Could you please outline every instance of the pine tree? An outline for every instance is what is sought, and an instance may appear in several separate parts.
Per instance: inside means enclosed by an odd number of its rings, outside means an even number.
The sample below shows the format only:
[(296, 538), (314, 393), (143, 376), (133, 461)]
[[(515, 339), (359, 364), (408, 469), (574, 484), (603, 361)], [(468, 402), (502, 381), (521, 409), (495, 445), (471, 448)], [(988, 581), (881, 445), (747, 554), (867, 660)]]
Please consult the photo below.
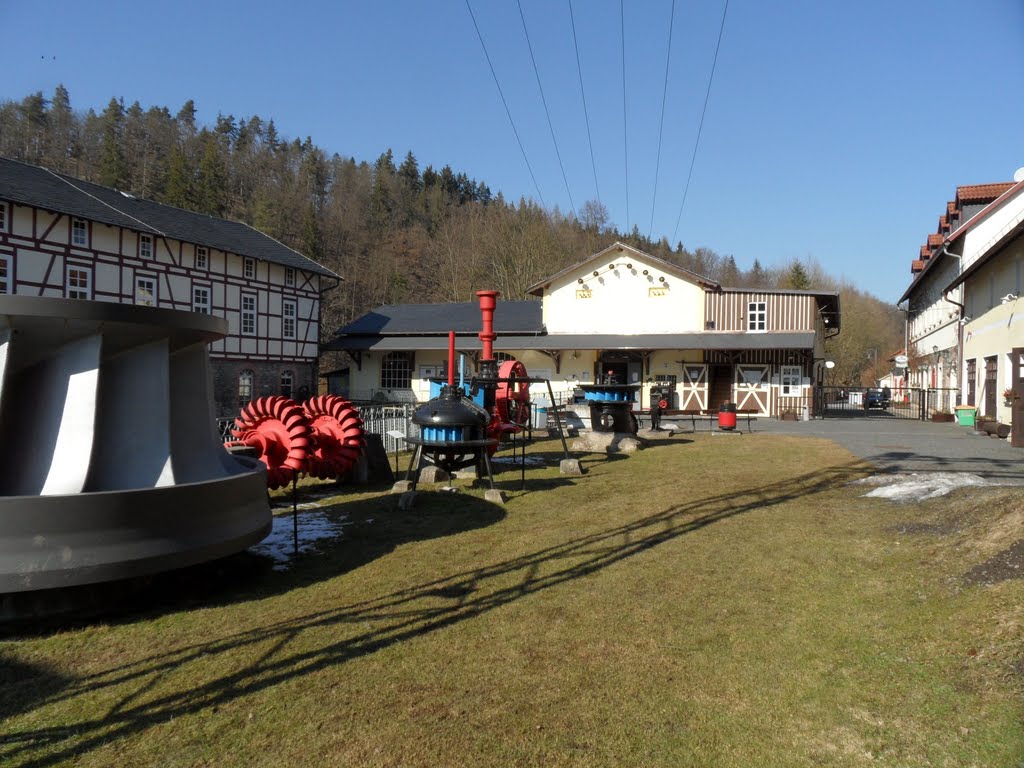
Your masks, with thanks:
[(204, 129), (200, 134), (200, 140), (203, 150), (198, 169), (195, 192), (195, 209), (212, 216), (221, 216), (226, 206), (227, 172), (225, 161), (221, 154), (221, 147), (215, 135)]
[(796, 290), (806, 290), (810, 288), (810, 281), (805, 269), (799, 260), (794, 260), (791, 265), (786, 280), (786, 287)]
[(100, 117), (102, 128), (102, 139), (99, 175), (100, 183), (106, 186), (117, 188), (124, 188), (128, 182), (125, 158), (122, 150), (124, 127), (124, 110), (123, 103), (113, 97)]
[(751, 287), (758, 288), (767, 288), (768, 276), (767, 272), (761, 264), (759, 260), (755, 258), (752, 266), (748, 274), (745, 282)]
[(172, 149), (168, 164), (168, 169), (166, 186), (163, 196), (163, 203), (185, 209), (191, 209), (195, 205), (193, 175), (188, 159), (179, 145), (175, 144)]

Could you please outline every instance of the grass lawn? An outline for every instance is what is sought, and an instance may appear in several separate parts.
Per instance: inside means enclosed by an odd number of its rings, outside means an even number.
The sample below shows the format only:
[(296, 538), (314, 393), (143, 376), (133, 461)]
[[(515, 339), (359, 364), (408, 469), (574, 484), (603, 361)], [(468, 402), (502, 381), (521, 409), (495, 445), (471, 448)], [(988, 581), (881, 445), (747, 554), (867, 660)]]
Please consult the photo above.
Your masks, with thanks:
[(1024, 491), (974, 489), (920, 504), (902, 505), (863, 496), (864, 465), (830, 442), (762, 434), (727, 437), (698, 434), (666, 439), (629, 458), (584, 457), (585, 477), (560, 477), (557, 440), (533, 446), (555, 466), (529, 468), (524, 491), (516, 469), (497, 477), (509, 498), (505, 507), (491, 505), (465, 483), (457, 495), (423, 489), (413, 510), (401, 513), (387, 490), (342, 493), (320, 509), (347, 521), (343, 534), (281, 571), (251, 554), (157, 581), (143, 609), (81, 625), (0, 640), (0, 766), (805, 766), (1018, 766), (1024, 758), (1023, 570), (1013, 568), (1024, 529)]

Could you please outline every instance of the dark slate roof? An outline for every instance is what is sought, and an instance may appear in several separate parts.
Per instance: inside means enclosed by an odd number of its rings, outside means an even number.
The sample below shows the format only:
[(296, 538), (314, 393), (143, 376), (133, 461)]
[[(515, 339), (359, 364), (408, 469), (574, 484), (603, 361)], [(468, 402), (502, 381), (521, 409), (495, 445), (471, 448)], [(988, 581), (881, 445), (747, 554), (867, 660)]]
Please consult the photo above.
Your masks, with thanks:
[[(692, 332), (694, 333), (625, 335), (603, 334), (499, 335), (493, 346), (497, 351), (518, 350), (618, 349), (653, 350), (739, 350), (813, 349), (815, 340), (814, 332), (747, 333), (743, 332)], [(447, 337), (438, 335), (412, 336), (387, 336), (365, 335), (361, 336), (337, 337), (323, 348), (332, 350), (359, 351), (374, 350), (378, 351), (447, 350)], [(457, 349), (464, 351), (480, 350), (482, 346), (478, 338), (464, 336), (457, 339)]]
[(0, 199), (90, 220), (174, 239), (336, 278), (337, 274), (246, 224), (188, 211), (132, 196), (117, 190), (5, 158), (0, 158)]
[[(340, 329), (336, 335), (340, 337), (350, 336), (429, 335), (443, 334), (446, 339), (449, 331), (454, 331), (458, 334), (477, 334), (482, 328), (482, 318), (479, 304), (474, 302), (463, 303), (383, 305), (365, 314)], [(528, 300), (518, 301), (505, 301), (499, 300), (494, 315), (494, 329), (497, 334), (534, 334), (543, 333), (541, 302)]]

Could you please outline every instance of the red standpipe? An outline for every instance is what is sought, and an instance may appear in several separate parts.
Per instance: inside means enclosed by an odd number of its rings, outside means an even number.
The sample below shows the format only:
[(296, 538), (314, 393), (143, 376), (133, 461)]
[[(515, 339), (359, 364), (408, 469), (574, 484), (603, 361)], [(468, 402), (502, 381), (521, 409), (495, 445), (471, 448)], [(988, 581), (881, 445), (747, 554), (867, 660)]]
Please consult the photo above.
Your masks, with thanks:
[(448, 358), (448, 380), (447, 382), (450, 387), (454, 386), (455, 350), (455, 331), (449, 331), (449, 344), (448, 349), (449, 353)]
[(497, 337), (493, 330), (493, 317), (496, 306), (496, 298), (501, 294), (497, 291), (487, 290), (475, 292), (478, 297), (482, 316), (482, 330), (479, 334), (483, 347), (481, 360), (493, 360), (493, 342)]

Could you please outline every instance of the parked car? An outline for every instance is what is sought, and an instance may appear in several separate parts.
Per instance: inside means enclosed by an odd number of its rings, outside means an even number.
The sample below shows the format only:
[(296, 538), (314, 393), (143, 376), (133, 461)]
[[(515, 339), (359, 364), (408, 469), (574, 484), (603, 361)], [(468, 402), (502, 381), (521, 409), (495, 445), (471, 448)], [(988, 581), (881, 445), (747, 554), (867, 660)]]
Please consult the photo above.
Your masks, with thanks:
[(889, 408), (891, 399), (891, 393), (888, 387), (884, 388), (870, 388), (866, 390), (863, 400), (863, 405), (866, 410), (870, 408), (878, 408), (885, 409)]

